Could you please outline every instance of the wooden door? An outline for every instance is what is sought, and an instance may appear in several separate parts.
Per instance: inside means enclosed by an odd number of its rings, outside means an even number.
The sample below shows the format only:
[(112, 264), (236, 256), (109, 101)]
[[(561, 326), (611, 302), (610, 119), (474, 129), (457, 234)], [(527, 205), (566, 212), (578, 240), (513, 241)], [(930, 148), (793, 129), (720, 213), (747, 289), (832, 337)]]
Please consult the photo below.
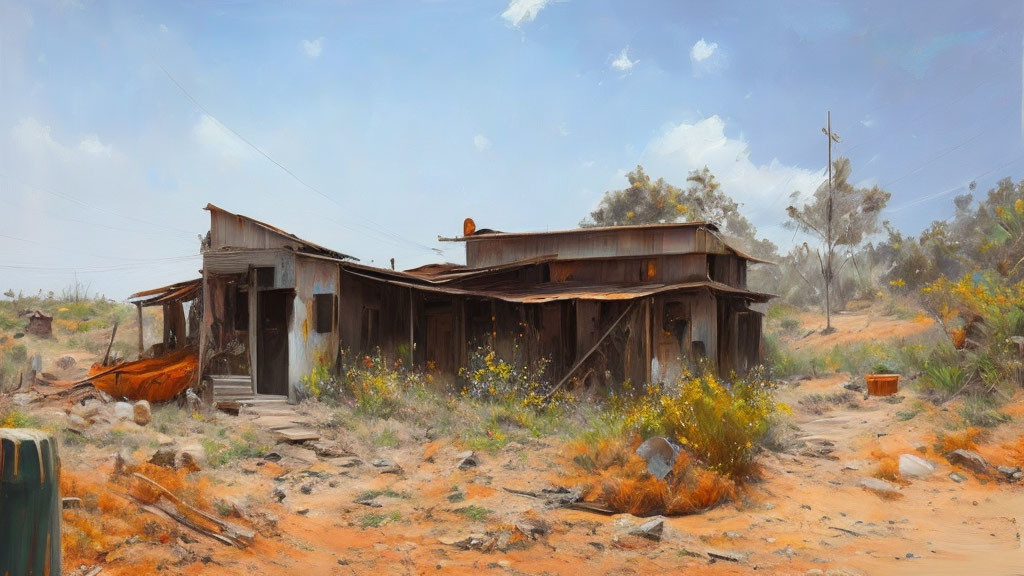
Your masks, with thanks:
[(288, 395), (289, 388), (288, 375), (288, 324), (293, 296), (291, 290), (268, 290), (258, 292), (257, 359), (257, 392), (261, 394)]

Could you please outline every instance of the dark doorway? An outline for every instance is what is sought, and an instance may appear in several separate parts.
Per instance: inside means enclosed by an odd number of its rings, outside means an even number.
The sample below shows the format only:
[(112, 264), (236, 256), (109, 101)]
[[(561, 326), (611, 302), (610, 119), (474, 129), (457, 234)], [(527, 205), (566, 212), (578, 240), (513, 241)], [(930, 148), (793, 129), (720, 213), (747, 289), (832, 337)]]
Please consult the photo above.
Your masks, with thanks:
[(257, 377), (257, 392), (261, 394), (288, 395), (289, 386), (288, 379), (288, 326), (293, 297), (292, 290), (267, 290), (258, 292)]

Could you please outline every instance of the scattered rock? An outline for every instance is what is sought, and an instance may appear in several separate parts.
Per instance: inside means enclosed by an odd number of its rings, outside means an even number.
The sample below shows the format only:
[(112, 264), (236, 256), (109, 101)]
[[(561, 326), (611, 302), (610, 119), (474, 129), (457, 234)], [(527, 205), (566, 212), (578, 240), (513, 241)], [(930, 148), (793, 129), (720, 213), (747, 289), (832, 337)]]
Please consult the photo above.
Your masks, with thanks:
[(305, 484), (300, 487), (300, 491), (302, 494), (309, 495), (313, 492), (313, 487), (312, 483), (308, 483), (306, 484)]
[(382, 458), (372, 460), (371, 465), (378, 468), (388, 468), (398, 466), (393, 460)]
[(968, 479), (967, 477), (959, 473), (954, 472), (949, 475), (950, 479), (957, 483), (961, 483), (967, 481)]
[(114, 417), (118, 420), (133, 420), (134, 412), (133, 406), (129, 403), (125, 402), (116, 402), (114, 405)]
[(380, 474), (391, 474), (400, 475), (404, 473), (404, 469), (400, 465), (394, 464), (389, 466), (381, 467), (379, 469)]
[(159, 446), (170, 446), (174, 444), (175, 440), (171, 437), (165, 434), (157, 434), (156, 440)]
[(652, 519), (628, 531), (629, 534), (639, 536), (656, 541), (660, 541), (664, 530), (664, 518), (659, 516)]
[(62, 500), (62, 509), (76, 509), (81, 508), (82, 504), (82, 499), (75, 497), (63, 497)]
[(157, 450), (149, 460), (149, 463), (166, 468), (173, 469), (176, 467), (176, 462), (177, 452), (173, 449), (167, 448), (163, 448)]
[(980, 474), (988, 474), (990, 466), (985, 459), (974, 451), (963, 449), (957, 449), (946, 454), (945, 457), (951, 464), (961, 466)]
[(901, 476), (916, 477), (925, 477), (931, 475), (935, 470), (935, 464), (928, 460), (912, 454), (902, 454), (899, 458), (899, 471)]
[(898, 485), (876, 478), (863, 478), (860, 482), (861, 486), (877, 494), (890, 497), (895, 496), (900, 494), (900, 488)]
[(798, 554), (792, 547), (787, 545), (786, 547), (775, 551), (775, 554), (786, 557), (787, 559), (791, 559)]
[(850, 381), (843, 385), (844, 389), (852, 391), (859, 391), (864, 390), (865, 384), (859, 379), (851, 379)]
[(73, 357), (65, 355), (57, 359), (55, 363), (60, 370), (67, 370), (76, 365), (76, 361)]
[(470, 468), (479, 466), (480, 462), (479, 459), (473, 451), (465, 451), (456, 455), (455, 458), (458, 462), (458, 468), (461, 470), (466, 470)]
[(1020, 467), (1016, 466), (1012, 467), (1008, 466), (998, 466), (997, 469), (1006, 479), (1011, 481), (1016, 480), (1023, 476), (1022, 472)]
[(317, 455), (322, 458), (339, 458), (353, 456), (352, 452), (340, 446), (320, 441), (319, 441), (312, 444), (312, 448)]
[(184, 451), (179, 454), (177, 466), (178, 469), (183, 469), (189, 472), (196, 472), (202, 470), (199, 465), (193, 452), (188, 451)]
[(86, 421), (82, 416), (73, 413), (68, 416), (67, 428), (75, 432), (81, 433), (88, 425)]
[(150, 403), (145, 400), (141, 400), (136, 402), (133, 408), (133, 418), (136, 424), (143, 426), (149, 424), (152, 420), (152, 413)]
[(727, 531), (723, 533), (724, 538), (734, 539), (738, 539), (742, 538), (742, 536), (739, 532), (733, 531)]
[(279, 485), (272, 490), (272, 496), (279, 502), (283, 502), (287, 495), (283, 489)]
[(270, 452), (263, 456), (263, 460), (270, 462), (276, 462), (280, 461), (282, 457), (279, 453), (275, 452)]
[(722, 560), (739, 563), (744, 562), (748, 555), (745, 553), (737, 551), (721, 550), (707, 550), (707, 554), (711, 559)]
[(650, 474), (660, 480), (664, 479), (672, 469), (678, 456), (678, 449), (674, 446), (664, 437), (651, 437), (646, 440), (637, 448), (636, 453), (647, 462), (647, 469)]

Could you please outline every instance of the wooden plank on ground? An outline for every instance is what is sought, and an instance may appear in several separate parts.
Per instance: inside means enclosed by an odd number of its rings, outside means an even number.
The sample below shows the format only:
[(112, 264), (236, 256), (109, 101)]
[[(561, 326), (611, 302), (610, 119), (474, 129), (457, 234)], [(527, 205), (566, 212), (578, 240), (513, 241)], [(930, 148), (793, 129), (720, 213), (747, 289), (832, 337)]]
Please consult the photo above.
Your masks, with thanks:
[(276, 430), (275, 433), (278, 437), (288, 442), (302, 442), (319, 440), (320, 436), (316, 431), (308, 428), (295, 427)]

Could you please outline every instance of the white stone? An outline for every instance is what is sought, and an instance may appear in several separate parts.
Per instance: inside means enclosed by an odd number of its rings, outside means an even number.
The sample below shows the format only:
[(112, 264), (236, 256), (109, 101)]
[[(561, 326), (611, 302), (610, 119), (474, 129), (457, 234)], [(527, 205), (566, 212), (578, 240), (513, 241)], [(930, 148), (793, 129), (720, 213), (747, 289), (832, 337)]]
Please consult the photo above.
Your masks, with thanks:
[(899, 471), (901, 476), (910, 477), (925, 477), (933, 473), (936, 467), (933, 462), (912, 454), (902, 454), (899, 458)]
[(130, 403), (124, 402), (118, 402), (114, 404), (114, 415), (117, 420), (129, 420), (133, 419), (134, 413), (134, 408)]

